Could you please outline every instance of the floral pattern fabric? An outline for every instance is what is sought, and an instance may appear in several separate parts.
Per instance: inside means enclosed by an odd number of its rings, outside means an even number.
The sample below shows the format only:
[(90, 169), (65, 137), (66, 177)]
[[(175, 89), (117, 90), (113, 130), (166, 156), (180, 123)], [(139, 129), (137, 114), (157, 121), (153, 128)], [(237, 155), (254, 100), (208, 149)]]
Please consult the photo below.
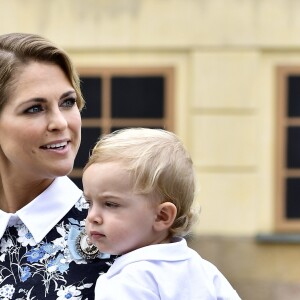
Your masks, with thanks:
[(112, 262), (112, 258), (107, 255), (100, 255), (95, 259), (88, 261), (81, 257), (76, 248), (76, 239), (82, 230), (84, 230), (84, 221), (87, 211), (85, 202), (81, 199), (69, 212), (47, 235), (41, 242), (37, 244), (24, 224), (21, 221), (13, 226), (7, 228), (0, 242), (0, 300), (31, 300), (50, 299), (63, 300), (67, 299), (74, 300), (79, 300), (94, 299), (94, 287), (96, 280), (100, 274), (107, 271)]

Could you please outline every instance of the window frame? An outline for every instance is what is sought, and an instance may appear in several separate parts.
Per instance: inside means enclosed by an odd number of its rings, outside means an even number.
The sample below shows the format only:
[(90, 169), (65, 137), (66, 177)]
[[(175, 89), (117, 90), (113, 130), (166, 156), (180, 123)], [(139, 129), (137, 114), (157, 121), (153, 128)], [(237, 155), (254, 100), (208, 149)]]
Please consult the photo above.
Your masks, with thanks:
[(291, 126), (300, 126), (300, 117), (288, 117), (288, 76), (295, 75), (300, 76), (300, 66), (278, 66), (276, 71), (277, 95), (277, 105), (276, 128), (275, 126), (276, 134), (276, 162), (276, 172), (275, 191), (276, 195), (275, 212), (275, 230), (278, 232), (296, 232), (300, 231), (300, 219), (288, 219), (286, 216), (286, 178), (300, 178), (300, 168), (294, 169), (290, 169), (286, 166), (287, 152), (287, 128)]
[[(168, 130), (173, 131), (174, 127), (174, 107), (175, 103), (174, 98), (174, 67), (91, 67), (86, 67), (81, 66), (77, 67), (78, 76), (99, 76), (102, 81), (102, 87), (101, 96), (102, 100), (101, 107), (102, 115), (98, 118), (82, 118), (82, 128), (97, 127), (101, 128), (102, 135), (109, 133), (111, 128), (116, 127), (139, 127), (160, 127)], [(164, 116), (161, 118), (114, 118), (111, 115), (111, 78), (115, 76), (162, 76), (164, 79)], [(74, 168), (70, 174), (70, 178), (80, 178), (82, 175), (82, 168)]]

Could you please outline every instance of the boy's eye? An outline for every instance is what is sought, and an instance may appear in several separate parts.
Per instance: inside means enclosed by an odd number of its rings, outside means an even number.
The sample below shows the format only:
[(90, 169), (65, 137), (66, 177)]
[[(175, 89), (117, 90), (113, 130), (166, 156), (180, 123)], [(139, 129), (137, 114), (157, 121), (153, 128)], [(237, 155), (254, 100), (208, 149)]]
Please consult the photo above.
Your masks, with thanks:
[(88, 205), (89, 207), (91, 204), (91, 200), (87, 199), (87, 197), (83, 195), (82, 196), (82, 197), (84, 200)]
[(87, 206), (89, 207), (87, 207), (89, 211), (92, 207), (92, 202), (90, 200), (86, 200)]
[(105, 202), (105, 206), (111, 208), (116, 208), (120, 206), (119, 204), (112, 202)]
[(61, 106), (66, 107), (73, 107), (75, 105), (76, 101), (76, 99), (74, 98), (68, 98), (64, 100)]

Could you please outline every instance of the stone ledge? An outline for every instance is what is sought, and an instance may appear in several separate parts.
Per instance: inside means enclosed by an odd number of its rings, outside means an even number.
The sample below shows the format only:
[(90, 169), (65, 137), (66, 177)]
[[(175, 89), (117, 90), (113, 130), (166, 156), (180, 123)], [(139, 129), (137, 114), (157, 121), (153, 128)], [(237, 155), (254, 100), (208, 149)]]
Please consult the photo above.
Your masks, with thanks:
[(285, 244), (300, 244), (300, 234), (294, 233), (296, 234), (286, 233), (271, 233), (263, 234), (265, 233), (260, 233), (255, 236), (255, 240), (260, 243), (267, 243), (278, 244), (276, 243)]

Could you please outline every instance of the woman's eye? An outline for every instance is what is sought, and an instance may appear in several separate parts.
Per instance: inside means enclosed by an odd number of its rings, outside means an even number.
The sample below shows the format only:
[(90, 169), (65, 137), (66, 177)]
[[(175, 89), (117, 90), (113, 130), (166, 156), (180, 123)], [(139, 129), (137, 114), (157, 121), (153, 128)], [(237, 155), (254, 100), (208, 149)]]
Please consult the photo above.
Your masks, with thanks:
[(37, 113), (43, 111), (43, 109), (41, 105), (37, 105), (33, 106), (25, 110), (25, 113), (33, 113), (31, 114)]
[(75, 105), (76, 101), (76, 99), (74, 98), (67, 98), (69, 99), (65, 99), (62, 104), (61, 106), (66, 107), (73, 107)]

